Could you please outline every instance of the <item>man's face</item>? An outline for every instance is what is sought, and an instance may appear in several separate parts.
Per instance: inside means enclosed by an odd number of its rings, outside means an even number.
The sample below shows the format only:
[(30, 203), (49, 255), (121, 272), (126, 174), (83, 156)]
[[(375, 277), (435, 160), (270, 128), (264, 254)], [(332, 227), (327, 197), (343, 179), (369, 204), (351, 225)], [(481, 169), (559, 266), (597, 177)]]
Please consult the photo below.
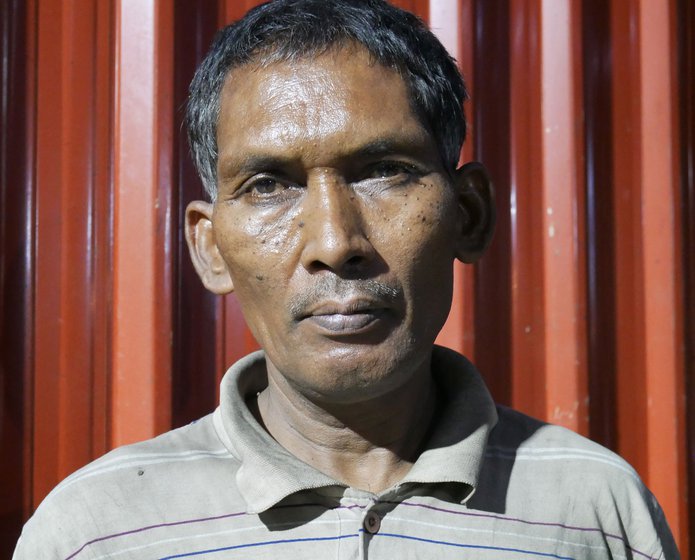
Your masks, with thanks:
[(443, 167), (434, 141), (413, 112), (404, 81), (396, 72), (371, 61), (367, 52), (354, 48), (329, 52), (316, 58), (235, 69), (223, 88), (217, 136), (219, 193), (212, 215), (213, 235), (250, 328), (267, 355), (269, 375), (281, 375), (306, 396), (318, 401), (350, 403), (382, 395), (406, 382), (412, 375), (428, 371), (431, 347), (449, 312), (452, 290), (452, 266), (462, 222), (456, 189)]

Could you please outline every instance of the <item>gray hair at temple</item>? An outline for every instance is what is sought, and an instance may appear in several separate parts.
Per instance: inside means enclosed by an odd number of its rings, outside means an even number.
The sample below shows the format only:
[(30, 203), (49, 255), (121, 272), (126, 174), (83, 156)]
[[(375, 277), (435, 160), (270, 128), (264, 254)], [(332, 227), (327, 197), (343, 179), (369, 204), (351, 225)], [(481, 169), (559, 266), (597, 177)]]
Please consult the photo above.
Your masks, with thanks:
[(382, 0), (274, 0), (250, 10), (243, 18), (219, 31), (208, 53), (197, 70), (191, 84), (186, 119), (191, 152), (205, 189), (211, 200), (215, 200), (217, 188), (217, 125), (220, 108), (220, 94), (226, 78), (234, 68), (251, 63), (263, 65), (309, 57), (343, 45), (358, 44), (367, 50), (376, 62), (399, 72), (407, 85), (415, 113), (433, 136), (447, 171), (453, 171), (457, 166), (461, 147), (465, 139), (466, 125), (463, 103), (467, 98), (465, 85), (455, 62), (440, 42), (419, 18)]

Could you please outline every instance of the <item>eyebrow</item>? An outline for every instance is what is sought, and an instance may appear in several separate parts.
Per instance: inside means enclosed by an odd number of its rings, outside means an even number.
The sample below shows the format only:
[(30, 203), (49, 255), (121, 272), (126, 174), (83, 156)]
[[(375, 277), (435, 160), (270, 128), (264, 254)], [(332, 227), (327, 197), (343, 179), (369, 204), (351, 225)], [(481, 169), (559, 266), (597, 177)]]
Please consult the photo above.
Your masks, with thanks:
[(365, 158), (399, 154), (411, 155), (413, 153), (421, 153), (424, 148), (420, 141), (414, 142), (407, 141), (397, 138), (391, 139), (381, 139), (370, 142), (360, 147), (349, 154), (350, 157), (358, 157)]
[[(417, 154), (421, 157), (434, 148), (426, 145), (423, 138), (406, 139), (395, 136), (391, 138), (380, 138), (366, 143), (342, 154), (338, 155), (337, 162), (344, 162), (355, 159), (370, 159), (392, 155), (400, 154), (411, 157)], [(299, 158), (295, 156), (287, 156), (280, 154), (259, 154), (252, 154), (240, 161), (230, 161), (222, 168), (222, 177), (229, 177), (256, 173), (262, 171), (272, 171), (279, 172), (299, 165)]]
[(264, 155), (252, 155), (244, 159), (236, 169), (236, 174), (242, 174), (267, 170), (278, 170), (292, 165), (297, 163), (296, 158), (282, 156), (268, 155)]

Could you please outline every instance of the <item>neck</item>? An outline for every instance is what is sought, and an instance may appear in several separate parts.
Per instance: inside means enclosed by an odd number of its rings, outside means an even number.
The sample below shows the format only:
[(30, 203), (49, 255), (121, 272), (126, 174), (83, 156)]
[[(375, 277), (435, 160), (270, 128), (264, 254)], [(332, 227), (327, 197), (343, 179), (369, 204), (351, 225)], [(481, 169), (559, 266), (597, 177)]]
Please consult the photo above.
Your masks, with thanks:
[(406, 384), (378, 397), (347, 404), (318, 402), (307, 397), (290, 384), (282, 374), (273, 375), (273, 369), (269, 363), (268, 386), (258, 397), (258, 415), (267, 430), (278, 443), (299, 459), (348, 486), (378, 493), (396, 484), (406, 475), (419, 454), (433, 419), (436, 396), (428, 361), (419, 372), (414, 373)]

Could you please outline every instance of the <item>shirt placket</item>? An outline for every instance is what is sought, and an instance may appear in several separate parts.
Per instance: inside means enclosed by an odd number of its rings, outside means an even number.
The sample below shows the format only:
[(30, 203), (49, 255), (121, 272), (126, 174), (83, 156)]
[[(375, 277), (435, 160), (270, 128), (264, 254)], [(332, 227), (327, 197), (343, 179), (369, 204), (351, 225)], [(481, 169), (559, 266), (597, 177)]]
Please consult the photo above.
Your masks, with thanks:
[(366, 560), (371, 557), (370, 552), (370, 544), (375, 536), (380, 532), (382, 523), (382, 515), (378, 510), (378, 502), (373, 500), (362, 510), (362, 515), (360, 533), (360, 558)]
[(379, 532), (382, 518), (378, 510), (378, 502), (375, 495), (356, 490), (347, 489), (345, 496), (341, 502), (341, 534), (353, 534), (357, 537), (343, 540), (339, 556), (340, 560), (366, 560), (369, 556), (369, 546), (373, 536)]

